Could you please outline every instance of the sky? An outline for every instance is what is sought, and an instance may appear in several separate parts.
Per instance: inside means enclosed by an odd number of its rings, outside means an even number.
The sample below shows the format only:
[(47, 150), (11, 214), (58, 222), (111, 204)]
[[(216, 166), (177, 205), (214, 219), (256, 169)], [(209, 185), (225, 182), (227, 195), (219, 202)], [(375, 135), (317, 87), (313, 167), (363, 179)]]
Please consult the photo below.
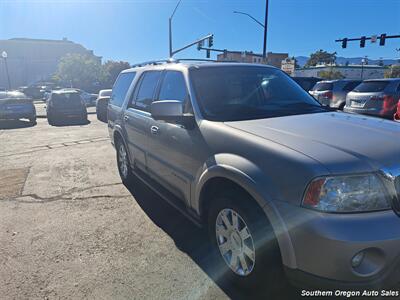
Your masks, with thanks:
[[(0, 0), (0, 40), (19, 37), (31, 38), (58, 39), (65, 37), (86, 47), (105, 59), (124, 60), (133, 63), (157, 59), (164, 59), (168, 57), (168, 19), (176, 5), (177, 0), (42, 0)], [(400, 53), (394, 49), (400, 48), (400, 39), (387, 40), (384, 47), (367, 42), (366, 48), (359, 48), (359, 42), (349, 42), (347, 49), (342, 49), (340, 43), (335, 43), (335, 39), (346, 37), (357, 37), (385, 33), (389, 35), (400, 34), (400, 0), (269, 0), (269, 8), (267, 50), (274, 52), (288, 52), (290, 56), (306, 56), (319, 49), (337, 52), (338, 56), (353, 57), (367, 56), (372, 59), (387, 58), (400, 58)], [(265, 0), (182, 0), (173, 20), (173, 45), (175, 49), (180, 47), (210, 33), (214, 33), (214, 48), (233, 50), (262, 52), (263, 40), (263, 28), (246, 16), (232, 13), (239, 10), (250, 14), (263, 23), (265, 12)], [(176, 55), (176, 57), (205, 58), (205, 52), (200, 52), (194, 47)]]

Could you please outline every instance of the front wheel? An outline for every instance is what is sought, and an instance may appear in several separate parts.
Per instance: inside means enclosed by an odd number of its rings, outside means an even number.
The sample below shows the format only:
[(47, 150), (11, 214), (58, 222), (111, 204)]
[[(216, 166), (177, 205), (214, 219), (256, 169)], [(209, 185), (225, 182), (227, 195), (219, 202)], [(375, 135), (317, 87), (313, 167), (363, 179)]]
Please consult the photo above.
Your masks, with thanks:
[(133, 176), (130, 165), (128, 154), (125, 146), (123, 142), (121, 141), (120, 141), (116, 143), (117, 161), (118, 169), (121, 179), (124, 184), (128, 183), (132, 180)]
[(267, 290), (274, 291), (280, 288), (284, 282), (280, 253), (278, 244), (271, 226), (261, 209), (255, 204), (253, 199), (244, 193), (238, 192), (230, 192), (214, 198), (214, 204), (210, 210), (208, 222), (209, 231), (209, 235), (217, 261), (219, 272), (222, 277), (246, 288), (255, 288), (267, 286)]

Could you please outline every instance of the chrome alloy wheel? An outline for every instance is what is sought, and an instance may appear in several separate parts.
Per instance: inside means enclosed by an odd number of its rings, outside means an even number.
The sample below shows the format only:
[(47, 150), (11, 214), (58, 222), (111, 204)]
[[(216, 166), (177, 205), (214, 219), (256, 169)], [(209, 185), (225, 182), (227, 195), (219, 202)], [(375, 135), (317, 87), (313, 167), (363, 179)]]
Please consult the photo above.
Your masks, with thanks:
[(250, 274), (254, 268), (255, 264), (255, 249), (253, 239), (249, 229), (242, 217), (235, 211), (231, 209), (222, 209), (219, 213), (216, 219), (216, 228), (215, 226), (217, 243), (220, 252), (225, 262), (234, 273), (240, 276), (246, 276)]
[(120, 171), (123, 178), (127, 178), (128, 176), (128, 168), (129, 168), (128, 164), (128, 160), (127, 153), (123, 144), (122, 143), (119, 145), (118, 158), (118, 162)]

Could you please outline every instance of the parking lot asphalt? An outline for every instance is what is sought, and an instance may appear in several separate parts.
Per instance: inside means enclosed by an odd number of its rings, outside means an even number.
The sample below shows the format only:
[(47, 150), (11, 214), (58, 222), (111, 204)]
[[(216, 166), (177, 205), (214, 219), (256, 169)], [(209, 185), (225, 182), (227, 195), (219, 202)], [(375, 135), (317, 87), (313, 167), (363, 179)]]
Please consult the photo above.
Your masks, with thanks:
[[(206, 233), (193, 225), (138, 181), (127, 188), (121, 184), (116, 165), (115, 152), (108, 138), (107, 125), (97, 120), (93, 108), (89, 108), (89, 124), (79, 124), (59, 126), (49, 126), (43, 112), (44, 104), (38, 103), (37, 108), (39, 117), (36, 127), (24, 122), (0, 122), (0, 299), (68, 299), (72, 298), (107, 299), (244, 299), (250, 295), (219, 280), (209, 261)], [(257, 292), (257, 297), (264, 298), (262, 292)]]

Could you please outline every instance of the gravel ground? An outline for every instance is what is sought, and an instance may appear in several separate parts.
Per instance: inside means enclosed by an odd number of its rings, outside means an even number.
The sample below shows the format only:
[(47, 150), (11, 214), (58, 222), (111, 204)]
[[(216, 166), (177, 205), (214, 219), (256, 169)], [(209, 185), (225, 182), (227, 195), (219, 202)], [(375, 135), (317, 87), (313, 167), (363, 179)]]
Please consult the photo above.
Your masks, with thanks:
[[(25, 122), (0, 122), (0, 299), (223, 299), (265, 298), (262, 291), (244, 292), (219, 281), (209, 262), (206, 234), (188, 221), (139, 182), (135, 182), (128, 188), (121, 184), (115, 161), (115, 152), (109, 141), (106, 124), (99, 122), (94, 114), (89, 114), (90, 123), (85, 125), (49, 126), (45, 118), (38, 118), (38, 125), (31, 127)], [(278, 299), (294, 299), (289, 296), (279, 295)], [(38, 104), (38, 112), (43, 112), (43, 104)]]

